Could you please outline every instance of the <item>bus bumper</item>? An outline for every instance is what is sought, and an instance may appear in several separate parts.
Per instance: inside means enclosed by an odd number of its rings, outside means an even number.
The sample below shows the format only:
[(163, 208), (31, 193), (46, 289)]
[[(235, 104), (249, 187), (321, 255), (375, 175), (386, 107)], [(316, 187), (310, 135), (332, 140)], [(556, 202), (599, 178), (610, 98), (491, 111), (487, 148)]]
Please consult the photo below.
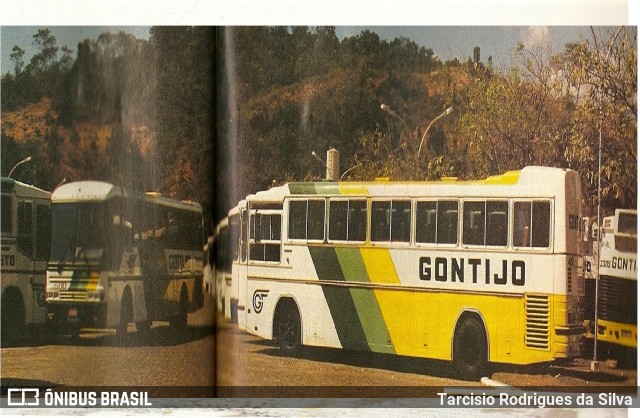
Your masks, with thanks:
[(585, 329), (583, 323), (564, 326), (559, 326), (555, 327), (556, 341), (556, 351), (554, 357), (558, 359), (561, 358), (570, 358), (579, 357), (581, 354), (582, 341), (584, 337)]
[(106, 303), (76, 303), (72, 304), (66, 303), (60, 304), (50, 304), (48, 312), (48, 324), (56, 326), (62, 326), (67, 325), (81, 327), (104, 327), (106, 323)]
[(598, 340), (607, 342), (631, 348), (637, 348), (637, 324), (624, 324), (603, 320), (598, 320)]

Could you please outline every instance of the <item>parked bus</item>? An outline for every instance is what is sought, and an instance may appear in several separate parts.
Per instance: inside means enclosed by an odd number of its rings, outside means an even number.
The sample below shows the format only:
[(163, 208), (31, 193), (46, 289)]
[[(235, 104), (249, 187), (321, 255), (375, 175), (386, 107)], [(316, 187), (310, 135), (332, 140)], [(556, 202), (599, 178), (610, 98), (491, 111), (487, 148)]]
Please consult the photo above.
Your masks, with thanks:
[(53, 323), (69, 325), (73, 334), (77, 334), (80, 328), (85, 326), (115, 328), (118, 334), (126, 334), (129, 323), (135, 323), (138, 330), (147, 330), (154, 320), (167, 321), (178, 330), (186, 328), (187, 314), (203, 306), (203, 246), (202, 209), (200, 204), (166, 198), (155, 193), (139, 194), (108, 183), (91, 181), (64, 184), (52, 193), (52, 247), (48, 268), (46, 293), (50, 316)]
[(220, 243), (220, 253), (223, 260), (223, 266), (220, 272), (221, 277), (220, 281), (224, 286), (224, 317), (234, 323), (239, 323), (238, 317), (239, 313), (239, 271), (234, 263), (238, 256), (239, 237), (240, 227), (240, 215), (243, 202), (230, 210), (226, 219), (226, 234), (224, 238)]
[(246, 274), (239, 280), (246, 283), (246, 329), (259, 337), (276, 340), (283, 354), (295, 353), (303, 345), (344, 348), (452, 361), (459, 374), (472, 379), (482, 374), (490, 362), (530, 364), (579, 355), (583, 328), (581, 307), (584, 294), (580, 249), (581, 229), (581, 188), (579, 175), (575, 171), (543, 167), (528, 167), (479, 181), (397, 182), (393, 181), (292, 183), (247, 197), (247, 222), (242, 229), (240, 246), (248, 249), (239, 258)]
[[(595, 284), (598, 279), (597, 299), (597, 335), (598, 345), (603, 344), (610, 351), (631, 354), (635, 357), (637, 348), (637, 210), (615, 209), (615, 215), (603, 218), (598, 272), (600, 277), (588, 282), (595, 293)], [(591, 325), (589, 336), (593, 338), (594, 327)], [(590, 317), (592, 325), (594, 316)]]
[(204, 283), (204, 294), (209, 297), (215, 300), (215, 250), (215, 234), (208, 237), (203, 249), (204, 265), (203, 271)]
[(44, 324), (46, 320), (45, 292), (46, 265), (50, 250), (51, 234), (50, 193), (38, 188), (7, 177), (1, 177), (1, 218), (0, 222), (1, 236), (1, 333), (3, 344), (10, 343), (22, 334), (26, 324)]
[(225, 293), (227, 278), (230, 282), (231, 271), (230, 273), (230, 268), (225, 268), (223, 260), (227, 257), (228, 249), (228, 218), (225, 217), (219, 221), (215, 229), (214, 236), (214, 247), (213, 251), (215, 255), (214, 284), (215, 282), (215, 295), (218, 314), (219, 313), (225, 314)]

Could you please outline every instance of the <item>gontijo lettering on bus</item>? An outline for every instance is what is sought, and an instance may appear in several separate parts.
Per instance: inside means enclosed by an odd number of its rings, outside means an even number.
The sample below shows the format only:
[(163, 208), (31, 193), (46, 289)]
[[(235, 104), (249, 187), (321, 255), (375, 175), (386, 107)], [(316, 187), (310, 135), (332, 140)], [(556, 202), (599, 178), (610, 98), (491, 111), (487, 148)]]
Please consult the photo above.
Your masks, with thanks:
[(421, 257), (419, 261), (420, 280), (429, 281), (433, 280), (440, 282), (454, 282), (465, 283), (465, 280), (470, 283), (505, 285), (509, 283), (515, 286), (524, 286), (526, 277), (526, 263), (522, 260), (503, 260), (496, 266), (492, 266), (490, 259), (473, 258)]

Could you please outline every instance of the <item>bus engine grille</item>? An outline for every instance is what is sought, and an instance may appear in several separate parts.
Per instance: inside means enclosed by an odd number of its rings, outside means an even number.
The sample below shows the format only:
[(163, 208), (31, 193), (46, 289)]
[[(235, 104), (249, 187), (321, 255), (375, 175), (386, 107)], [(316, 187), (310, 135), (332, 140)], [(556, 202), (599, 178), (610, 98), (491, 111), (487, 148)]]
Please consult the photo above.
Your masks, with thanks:
[(633, 280), (617, 278), (602, 275), (599, 280), (598, 295), (598, 318), (604, 320), (633, 324), (637, 323), (637, 281)]
[(527, 348), (544, 349), (549, 349), (549, 298), (545, 295), (525, 295), (526, 319), (526, 334), (525, 339)]

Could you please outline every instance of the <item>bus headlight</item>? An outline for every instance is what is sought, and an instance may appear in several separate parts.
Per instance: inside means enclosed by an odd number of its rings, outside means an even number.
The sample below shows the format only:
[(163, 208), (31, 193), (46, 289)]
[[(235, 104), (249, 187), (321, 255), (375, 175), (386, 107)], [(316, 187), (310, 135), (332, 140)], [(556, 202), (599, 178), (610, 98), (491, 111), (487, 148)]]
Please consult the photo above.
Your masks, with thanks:
[(96, 291), (98, 292), (88, 292), (86, 298), (87, 300), (92, 301), (101, 301), (102, 299), (102, 292), (100, 291)]

